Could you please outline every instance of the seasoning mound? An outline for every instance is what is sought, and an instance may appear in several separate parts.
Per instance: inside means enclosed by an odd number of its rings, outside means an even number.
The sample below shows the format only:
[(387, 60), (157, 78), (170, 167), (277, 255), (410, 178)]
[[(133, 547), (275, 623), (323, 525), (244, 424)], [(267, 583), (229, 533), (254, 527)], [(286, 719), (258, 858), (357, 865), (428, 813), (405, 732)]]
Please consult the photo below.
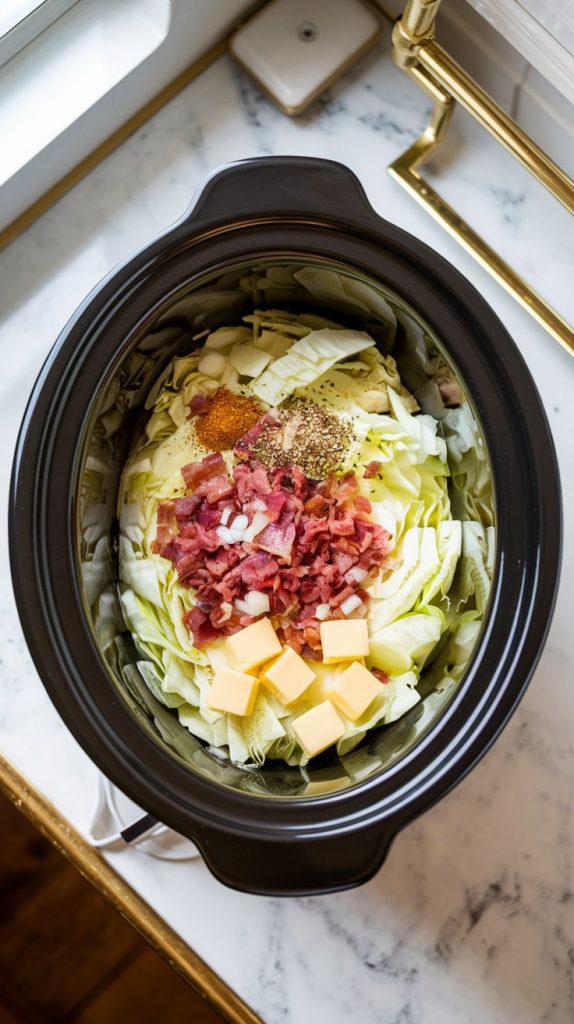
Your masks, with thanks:
[(280, 407), (276, 414), (276, 421), (270, 423), (260, 435), (252, 449), (255, 456), (267, 468), (284, 467), (292, 465), (298, 466), (310, 479), (319, 480), (324, 479), (340, 467), (351, 440), (351, 427), (336, 414), (306, 399), (294, 398)]
[(228, 450), (260, 419), (263, 410), (258, 401), (232, 392), (222, 386), (209, 396), (197, 395), (190, 404), (190, 417), (195, 416), (195, 428), (198, 439), (203, 446), (209, 450)]

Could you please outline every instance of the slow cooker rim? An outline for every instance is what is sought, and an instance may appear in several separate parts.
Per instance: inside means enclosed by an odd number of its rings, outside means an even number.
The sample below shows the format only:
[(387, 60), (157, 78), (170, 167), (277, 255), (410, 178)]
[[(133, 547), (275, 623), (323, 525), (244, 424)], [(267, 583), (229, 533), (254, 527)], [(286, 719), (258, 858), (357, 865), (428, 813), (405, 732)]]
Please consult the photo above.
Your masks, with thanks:
[[(87, 310), (86, 305), (85, 304), (75, 321), (70, 324), (64, 331), (59, 341), (57, 349), (53, 354), (53, 361), (52, 366), (63, 354), (64, 347), (70, 347), (74, 348), (78, 343), (79, 337), (74, 338), (74, 334), (76, 326), (81, 317)], [(357, 794), (357, 789), (360, 787), (353, 787), (352, 789), (337, 796), (331, 797), (323, 797), (320, 801), (321, 805), (325, 806), (326, 801), (330, 802), (333, 805), (340, 806), (344, 811), (344, 806), (347, 799)], [(271, 802), (277, 803), (273, 797), (267, 798), (263, 802), (260, 797), (250, 797), (243, 793), (241, 794), (234, 794), (241, 802), (244, 805), (251, 800), (256, 804), (258, 808), (265, 807), (269, 807)], [(149, 262), (149, 246), (139, 258), (137, 258), (129, 262), (126, 268), (124, 268), (124, 272), (128, 267), (132, 269), (132, 273), (130, 279), (133, 283), (134, 277), (134, 271), (137, 275), (137, 270), (138, 264), (142, 266)], [(91, 302), (96, 305), (99, 305), (103, 288), (99, 288)], [(306, 808), (313, 806), (316, 809), (317, 801), (310, 799), (306, 799), (301, 805)], [(517, 691), (514, 698), (513, 704), (519, 699), (527, 682), (524, 682)], [(409, 236), (407, 235), (399, 229), (393, 229), (393, 233), (400, 232), (401, 240), (404, 244), (405, 240), (409, 243)], [(12, 534), (15, 538), (17, 531), (17, 525), (12, 517), (11, 528)], [(505, 337), (501, 338), (501, 341), (505, 342), (510, 340), (506, 334), (502, 325), (498, 324), (499, 329), (501, 329)], [(206, 783), (216, 789), (218, 793), (221, 793), (221, 788), (216, 784)], [(300, 244), (293, 255), (303, 255)], [(488, 307), (483, 306), (483, 312), (488, 311), (492, 320), (493, 315)], [(436, 254), (432, 253), (432, 260), (434, 265), (436, 266), (437, 260)], [(49, 376), (49, 367), (46, 367), (44, 376), (44, 380)], [(368, 781), (361, 789), (361, 793), (366, 789), (370, 789)], [(188, 777), (192, 777), (194, 782), (197, 782), (197, 776), (192, 776), (187, 768)], [(456, 765), (457, 770), (455, 772), (457, 779), (461, 776), (458, 770), (458, 762), (457, 760)], [(16, 557), (15, 562), (15, 567), (16, 577), (18, 574), (17, 563), (18, 559)], [(511, 712), (511, 708), (505, 712), (505, 721)], [(434, 799), (438, 798), (438, 795), (442, 795), (445, 790), (441, 786), (440, 792)], [(481, 756), (485, 749), (483, 745), (477, 756)], [(288, 802), (291, 809), (293, 809), (293, 802), (290, 798)], [(20, 451), (24, 443), (24, 437), (22, 436), (21, 440)], [(372, 805), (369, 810), (369, 818), (372, 817)], [(16, 478), (14, 480), (14, 495), (17, 483), (17, 482)], [(472, 742), (476, 742), (477, 734), (472, 737)], [(38, 391), (35, 391), (36, 401), (37, 401), (39, 397)], [(457, 283), (460, 293), (460, 279), (458, 279)], [(414, 240), (419, 248), (421, 244), (416, 240)], [(484, 426), (484, 417), (482, 414), (481, 419)], [(337, 823), (337, 829), (341, 828), (340, 823)], [(370, 272), (371, 276), (376, 277), (371, 270)], [(143, 259), (142, 258), (147, 252), (147, 258)], [(541, 639), (539, 643), (540, 648), (542, 644), (542, 640)], [(557, 561), (556, 551), (554, 561)], [(19, 599), (19, 605), (22, 605), (22, 601)], [(495, 738), (494, 733), (490, 742)], [(453, 763), (451, 763), (449, 767), (453, 768)], [(379, 222), (379, 235), (381, 226)], [(499, 729), (497, 729), (495, 734), (498, 734)], [(416, 307), (416, 303), (410, 303)], [(499, 725), (501, 729), (504, 723)], [(470, 763), (466, 770), (471, 767)], [(332, 230), (331, 226), (329, 224), (330, 230)], [(334, 238), (331, 234), (331, 240)], [(433, 727), (433, 733), (436, 727)], [(418, 745), (417, 743), (415, 750), (417, 749)], [(260, 831), (260, 826), (258, 826), (258, 830)], [(162, 244), (162, 252), (164, 247)], [(115, 276), (112, 280), (116, 280)], [(127, 285), (127, 281), (123, 283)], [(16, 468), (15, 470), (15, 477), (16, 477)], [(436, 723), (437, 727), (440, 723)], [(75, 334), (78, 334), (77, 329)], [(22, 614), (22, 607), (20, 609)], [(418, 255), (420, 257), (420, 251)], [(399, 764), (402, 764), (402, 760)], [(416, 802), (414, 799), (412, 802)]]

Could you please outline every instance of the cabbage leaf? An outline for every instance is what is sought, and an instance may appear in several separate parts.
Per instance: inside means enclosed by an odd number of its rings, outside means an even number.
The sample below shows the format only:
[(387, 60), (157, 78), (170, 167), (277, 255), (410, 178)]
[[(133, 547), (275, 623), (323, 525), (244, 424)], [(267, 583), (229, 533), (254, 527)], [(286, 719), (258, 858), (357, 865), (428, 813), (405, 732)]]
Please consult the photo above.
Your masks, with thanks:
[[(345, 721), (345, 734), (336, 746), (340, 756), (355, 748), (369, 729), (397, 720), (418, 702), (421, 671), (430, 679), (459, 679), (470, 656), (486, 605), (494, 562), (494, 533), (487, 453), (468, 405), (441, 411), (440, 419), (420, 411), (417, 401), (403, 385), (395, 357), (378, 351), (370, 334), (350, 330), (315, 314), (269, 309), (244, 316), (242, 325), (219, 327), (204, 339), (205, 350), (239, 353), (230, 390), (255, 395), (270, 409), (294, 395), (331, 407), (353, 427), (354, 439), (341, 470), (357, 472), (362, 494), (371, 500), (373, 518), (389, 532), (391, 550), (379, 579), (367, 584), (370, 643), (368, 667), (384, 670), (390, 678), (359, 722)], [(256, 766), (273, 757), (303, 767), (307, 760), (292, 729), (293, 720), (328, 695), (334, 669), (313, 663), (318, 676), (301, 701), (287, 708), (261, 687), (253, 713), (245, 719), (216, 712), (207, 705), (214, 668), (228, 661), (222, 642), (200, 651), (194, 647), (182, 616), (194, 607), (194, 591), (181, 585), (172, 563), (153, 552), (158, 502), (185, 493), (180, 467), (205, 455), (187, 415), (187, 405), (196, 394), (213, 392), (220, 384), (200, 372), (201, 351), (173, 358), (145, 400), (149, 418), (122, 474), (118, 515), (121, 612), (138, 651), (137, 662), (123, 665), (127, 683), (134, 689), (128, 673), (138, 672), (157, 701), (190, 732), (210, 746), (227, 749), (232, 762)], [(298, 282), (322, 301), (337, 293), (340, 307), (387, 317), (390, 340), (397, 326), (384, 298), (375, 299), (360, 283), (348, 280), (340, 287), (321, 271), (282, 272), (265, 276), (265, 288), (288, 290)], [(99, 593), (99, 565), (109, 558), (108, 540), (89, 533), (92, 524), (85, 520), (86, 542), (97, 556), (87, 566), (102, 633), (111, 650), (115, 608), (108, 592)], [(409, 342), (423, 389), (442, 362), (429, 354), (425, 335), (410, 333)], [(373, 461), (379, 464), (376, 474), (364, 478), (364, 467)], [(229, 468), (234, 464), (232, 452), (223, 452)]]

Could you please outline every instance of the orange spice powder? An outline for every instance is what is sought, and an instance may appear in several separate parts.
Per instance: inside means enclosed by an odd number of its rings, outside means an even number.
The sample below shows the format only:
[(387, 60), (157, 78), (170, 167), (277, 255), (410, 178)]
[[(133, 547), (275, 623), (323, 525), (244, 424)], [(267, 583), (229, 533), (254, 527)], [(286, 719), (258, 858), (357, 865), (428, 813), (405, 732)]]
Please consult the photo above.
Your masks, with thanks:
[(257, 401), (231, 392), (225, 388), (220, 388), (206, 398), (205, 404), (197, 416), (195, 422), (196, 433), (200, 442), (205, 448), (217, 451), (229, 449), (262, 417), (263, 409)]

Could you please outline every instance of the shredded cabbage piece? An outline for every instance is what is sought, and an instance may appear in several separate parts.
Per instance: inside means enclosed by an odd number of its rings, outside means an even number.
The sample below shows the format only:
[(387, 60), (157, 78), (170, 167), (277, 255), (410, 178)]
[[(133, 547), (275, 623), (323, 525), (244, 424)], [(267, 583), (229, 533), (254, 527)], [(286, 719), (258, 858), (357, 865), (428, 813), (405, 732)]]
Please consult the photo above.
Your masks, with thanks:
[[(206, 704), (215, 667), (227, 663), (224, 644), (216, 643), (201, 651), (195, 648), (182, 618), (194, 605), (194, 591), (181, 585), (172, 563), (153, 552), (158, 502), (185, 494), (181, 466), (206, 456), (186, 412), (193, 396), (215, 390), (221, 383), (198, 371), (203, 353), (221, 352), (235, 369), (222, 378), (231, 391), (255, 396), (270, 410), (294, 395), (332, 408), (348, 420), (354, 436), (341, 471), (353, 470), (359, 476), (361, 493), (372, 502), (372, 517), (389, 532), (393, 546), (379, 579), (367, 585), (370, 647), (367, 665), (389, 675), (378, 697), (358, 722), (345, 721), (345, 733), (336, 748), (340, 757), (352, 750), (372, 728), (398, 720), (420, 700), (420, 672), (437, 683), (461, 677), (478, 634), (493, 572), (495, 544), (487, 453), (468, 404), (448, 409), (443, 403), (444, 362), (434, 353), (424, 332), (409, 329), (405, 341), (417, 389), (415, 395), (405, 387), (400, 371), (405, 361), (380, 352), (371, 336), (318, 315), (271, 308), (245, 316), (241, 325), (221, 327), (207, 335), (200, 351), (174, 358), (148, 393), (146, 426), (123, 471), (119, 499), (121, 612), (139, 653), (135, 665), (117, 656), (132, 690), (137, 671), (151, 692), (189, 732), (214, 748), (226, 748), (233, 763), (256, 766), (273, 757), (301, 767), (308, 762), (291, 726), (294, 719), (328, 695), (335, 667), (311, 663), (318, 677), (296, 705), (288, 708), (261, 687), (252, 714), (243, 718), (214, 711)], [(258, 287), (271, 297), (303, 284), (316, 299), (384, 319), (389, 345), (399, 329), (405, 333), (406, 317), (360, 283), (326, 271), (286, 271), (277, 267), (257, 281), (246, 280), (245, 287)], [(108, 539), (90, 534), (91, 523), (85, 522), (87, 580), (97, 596), (99, 564), (110, 556)], [(106, 647), (111, 649), (115, 608), (108, 593), (98, 597), (97, 616)], [(380, 466), (375, 475), (362, 476), (365, 467), (374, 462)], [(100, 466), (95, 453), (92, 468), (95, 491)], [(233, 468), (233, 452), (223, 452), (228, 468)]]

